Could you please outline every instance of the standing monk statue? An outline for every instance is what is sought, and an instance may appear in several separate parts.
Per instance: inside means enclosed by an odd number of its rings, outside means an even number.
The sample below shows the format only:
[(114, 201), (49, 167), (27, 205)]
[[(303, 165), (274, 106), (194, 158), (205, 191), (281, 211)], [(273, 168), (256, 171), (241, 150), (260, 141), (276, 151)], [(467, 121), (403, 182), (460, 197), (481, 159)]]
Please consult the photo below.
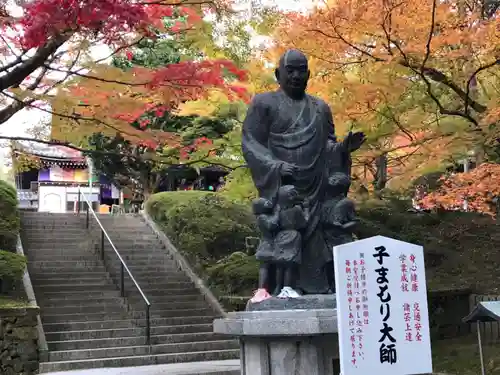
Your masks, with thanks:
[[(277, 91), (256, 95), (250, 105), (243, 127), (242, 150), (261, 201), (267, 202), (268, 212), (259, 211), (259, 218), (268, 233), (255, 254), (261, 262), (259, 277), (259, 287), (251, 302), (258, 302), (268, 298), (274, 293), (283, 298), (294, 298), (304, 294), (321, 294), (333, 292), (333, 249), (329, 249), (321, 221), (322, 206), (327, 196), (328, 180), (332, 169), (350, 172), (350, 153), (359, 148), (365, 139), (363, 133), (349, 133), (342, 143), (337, 143), (331, 109), (324, 101), (305, 92), (310, 73), (306, 56), (299, 50), (288, 50), (280, 59), (275, 75), (280, 87)], [(280, 200), (283, 195), (282, 187), (293, 193), (292, 202), (285, 211)], [(300, 238), (300, 254), (291, 254)], [(281, 259), (294, 261), (284, 264), (279, 263)], [(279, 270), (285, 270), (283, 275)]]

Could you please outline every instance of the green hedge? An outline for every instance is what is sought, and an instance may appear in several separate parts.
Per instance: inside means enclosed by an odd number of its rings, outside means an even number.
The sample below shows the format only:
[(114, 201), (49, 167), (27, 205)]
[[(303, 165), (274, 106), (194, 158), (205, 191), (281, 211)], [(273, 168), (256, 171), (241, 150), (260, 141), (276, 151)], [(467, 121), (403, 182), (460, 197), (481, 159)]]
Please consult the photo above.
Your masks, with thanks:
[(26, 266), (26, 257), (22, 255), (10, 252), (0, 250), (0, 280), (7, 280), (16, 281), (22, 279)]
[(164, 231), (197, 271), (203, 271), (227, 256), (236, 252), (245, 251), (245, 239), (249, 236), (255, 236), (257, 232), (254, 215), (247, 206), (229, 201), (216, 193), (195, 191), (186, 192), (166, 192), (155, 194), (146, 202), (146, 210)]
[(16, 250), (17, 237), (20, 229), (20, 220), (18, 207), (17, 194), (15, 188), (7, 182), (0, 180), (0, 249), (8, 251), (15, 252)]
[(236, 252), (221, 260), (214, 265), (207, 268), (206, 272), (208, 277), (208, 283), (211, 288), (215, 289), (217, 294), (223, 296), (231, 295), (244, 296), (249, 296), (257, 286), (258, 278), (258, 272), (259, 264), (254, 255), (249, 255), (242, 252)]
[[(498, 252), (500, 245), (500, 224), (489, 217), (475, 213), (446, 212), (442, 213), (415, 213), (407, 210), (411, 206), (405, 201), (390, 200), (386, 201), (370, 201), (358, 205), (359, 224), (355, 234), (359, 239), (379, 235), (383, 235), (424, 246), (428, 286), (430, 290), (470, 288), (476, 292), (487, 294), (500, 293), (498, 285), (500, 256)], [(153, 195), (146, 205), (148, 211), (200, 275), (206, 278), (209, 285), (218, 296), (248, 296), (257, 285), (258, 265), (253, 255), (246, 254), (245, 237), (258, 236), (254, 218), (248, 205), (231, 202), (216, 193), (194, 192), (168, 192)]]

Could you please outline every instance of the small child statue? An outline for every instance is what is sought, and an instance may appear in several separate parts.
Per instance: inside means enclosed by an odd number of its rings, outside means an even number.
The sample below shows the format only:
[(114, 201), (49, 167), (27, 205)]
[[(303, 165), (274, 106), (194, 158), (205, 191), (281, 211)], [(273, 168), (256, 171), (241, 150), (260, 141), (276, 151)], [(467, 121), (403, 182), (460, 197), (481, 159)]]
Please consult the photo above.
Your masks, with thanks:
[[(350, 177), (344, 173), (336, 172), (331, 175), (328, 179), (327, 194), (325, 202), (323, 204), (321, 214), (321, 220), (324, 230), (325, 241), (327, 245), (327, 251), (332, 252), (335, 246), (353, 241), (352, 230), (357, 223), (354, 202), (346, 197), (350, 186)], [(335, 292), (335, 283), (333, 267), (333, 261), (326, 263), (326, 274), (331, 292)], [(326, 255), (331, 258), (331, 253)]]
[(355, 208), (354, 204), (351, 200), (347, 198), (347, 194), (350, 187), (350, 179), (346, 174), (337, 172), (332, 174), (328, 179), (327, 196), (322, 211), (322, 222), (326, 223), (332, 226), (344, 229), (352, 228), (356, 223)]
[(258, 198), (253, 201), (253, 211), (257, 219), (257, 225), (262, 234), (262, 238), (256, 252), (256, 258), (260, 261), (259, 276), (259, 287), (250, 301), (254, 304), (272, 297), (268, 290), (274, 287), (276, 280), (269, 280), (270, 269), (274, 264), (274, 238), (279, 228), (279, 215), (275, 212), (273, 202), (265, 198)]
[(274, 239), (274, 261), (277, 266), (277, 285), (279, 289), (282, 285), (282, 288), (277, 298), (297, 298), (301, 295), (295, 290), (295, 286), (297, 277), (297, 268), (301, 261), (302, 249), (302, 237), (300, 230), (306, 227), (308, 219), (307, 214), (307, 210), (301, 204), (301, 200), (297, 191), (293, 185), (284, 185), (278, 191), (277, 211), (279, 218), (279, 231)]

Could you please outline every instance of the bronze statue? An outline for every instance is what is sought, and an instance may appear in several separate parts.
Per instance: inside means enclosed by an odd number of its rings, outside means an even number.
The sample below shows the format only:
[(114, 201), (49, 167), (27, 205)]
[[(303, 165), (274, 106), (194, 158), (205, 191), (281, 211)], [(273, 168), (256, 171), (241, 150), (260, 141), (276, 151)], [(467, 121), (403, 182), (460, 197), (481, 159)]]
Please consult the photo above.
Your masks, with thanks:
[[(350, 172), (350, 153), (360, 147), (364, 140), (364, 133), (349, 133), (342, 143), (338, 143), (335, 136), (332, 112), (324, 101), (305, 93), (310, 74), (307, 59), (303, 53), (297, 50), (288, 50), (281, 58), (275, 74), (280, 86), (280, 90), (256, 95), (250, 106), (244, 123), (242, 145), (243, 153), (259, 195), (253, 207), (264, 236), (257, 251), (257, 257), (261, 262), (259, 289), (252, 301), (259, 301), (270, 297), (269, 290), (284, 298), (299, 297), (298, 291), (309, 294), (323, 294), (334, 290), (331, 241), (327, 235), (336, 231), (348, 232), (353, 218), (351, 207), (343, 193), (346, 183), (341, 178), (337, 187), (334, 179), (330, 179), (333, 186), (329, 186), (329, 178), (336, 173), (338, 178), (342, 173), (349, 178)], [(335, 189), (339, 190), (342, 197), (336, 195), (334, 204), (327, 213), (326, 199), (333, 200), (330, 193)], [(347, 219), (341, 217), (345, 212)]]

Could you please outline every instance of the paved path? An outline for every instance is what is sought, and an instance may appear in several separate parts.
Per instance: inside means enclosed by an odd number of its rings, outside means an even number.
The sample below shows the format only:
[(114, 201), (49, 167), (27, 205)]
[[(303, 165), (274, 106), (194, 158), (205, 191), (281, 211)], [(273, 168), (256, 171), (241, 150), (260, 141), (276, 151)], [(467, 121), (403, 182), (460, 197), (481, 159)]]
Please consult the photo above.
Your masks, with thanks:
[(114, 368), (67, 371), (65, 372), (56, 372), (48, 373), (45, 375), (232, 375), (231, 370), (235, 374), (239, 374), (240, 364), (240, 360), (228, 360), (226, 361), (221, 361), (199, 362), (175, 364), (118, 368)]

